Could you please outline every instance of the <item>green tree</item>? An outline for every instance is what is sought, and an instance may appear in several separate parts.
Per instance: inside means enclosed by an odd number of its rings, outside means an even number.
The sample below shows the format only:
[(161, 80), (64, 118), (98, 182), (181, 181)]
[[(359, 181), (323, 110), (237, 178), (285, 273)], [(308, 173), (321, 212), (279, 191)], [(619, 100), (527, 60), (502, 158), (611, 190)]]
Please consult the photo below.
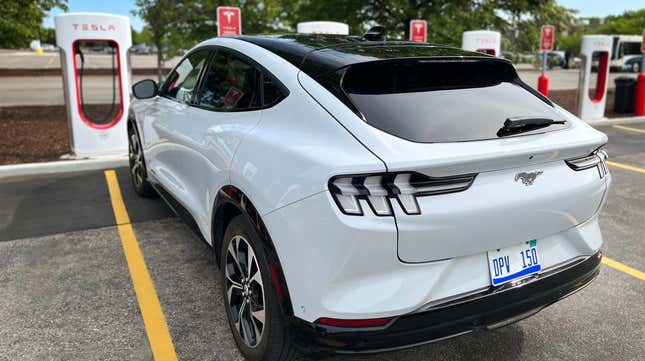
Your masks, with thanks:
[(133, 11), (133, 14), (138, 16), (146, 22), (150, 35), (151, 44), (157, 48), (157, 66), (158, 80), (161, 81), (163, 76), (162, 71), (164, 61), (172, 54), (167, 51), (181, 39), (181, 27), (189, 21), (190, 15), (195, 1), (189, 0), (136, 0), (137, 9)]
[(136, 0), (137, 9), (134, 13), (140, 16), (147, 24), (153, 44), (161, 51), (158, 58), (159, 73), (161, 78), (161, 63), (164, 56), (175, 55), (178, 49), (191, 47), (200, 41), (216, 36), (216, 10), (217, 6), (236, 6), (242, 9), (242, 29), (245, 34), (267, 34), (294, 31), (298, 22), (320, 20), (339, 21), (349, 24), (351, 34), (362, 34), (373, 25), (382, 25), (386, 27), (389, 39), (407, 39), (410, 19), (424, 19), (428, 21), (428, 37), (430, 42), (460, 47), (462, 34), (466, 30), (488, 29), (500, 31), (503, 35), (503, 47), (514, 52), (536, 52), (538, 45), (540, 26), (547, 23), (555, 25), (558, 33), (567, 29), (573, 21), (573, 11), (558, 5), (556, 0), (367, 0), (363, 1), (333, 0), (234, 0), (223, 2), (207, 0)]
[(460, 46), (462, 34), (466, 30), (488, 29), (502, 32), (506, 48), (516, 52), (531, 52), (537, 48), (540, 26), (546, 23), (553, 24), (560, 30), (567, 28), (573, 22), (573, 12), (557, 4), (556, 0), (379, 0), (357, 1), (335, 0), (320, 1), (314, 0), (282, 0), (281, 3), (290, 8), (286, 23), (292, 27), (299, 21), (330, 20), (343, 22), (349, 24), (351, 33), (360, 34), (375, 24), (386, 26), (389, 38), (398, 39), (407, 39), (410, 19), (423, 19), (428, 21), (428, 38), (430, 42), (456, 46)]
[(559, 5), (556, 0), (490, 0), (492, 4), (497, 11), (502, 21), (507, 22), (501, 28), (503, 37), (506, 41), (506, 49), (513, 52), (522, 53), (530, 52), (533, 53), (537, 51), (539, 45), (540, 27), (545, 24), (554, 25), (556, 30), (556, 36), (555, 41), (558, 45), (558, 35), (570, 31), (574, 22), (575, 11)]
[(579, 31), (574, 32), (574, 33), (559, 37), (558, 44), (558, 48), (561, 50), (570, 50), (572, 55), (576, 55), (580, 53), (580, 51), (583, 33)]
[(588, 25), (579, 25), (572, 28), (566, 36), (557, 37), (558, 48), (562, 50), (568, 49), (572, 50), (572, 54), (579, 54), (583, 35), (592, 33), (601, 34), (615, 34), (640, 35), (645, 28), (645, 9), (635, 11), (627, 11), (620, 15), (609, 16), (605, 19), (595, 18), (588, 18)]
[(605, 23), (596, 29), (595, 33), (604, 34), (635, 34), (633, 35), (641, 34), (645, 28), (645, 8), (637, 11), (627, 11), (621, 15), (615, 16), (609, 16), (605, 19)]
[(132, 44), (134, 45), (144, 43), (146, 42), (144, 38), (143, 30), (140, 32), (135, 29), (132, 26), (131, 28), (131, 32)]
[(51, 28), (46, 28), (42, 27), (39, 32), (39, 38), (42, 44), (49, 44), (56, 45), (55, 29)]
[(322, 1), (310, 0), (293, 1), (289, 0), (281, 0), (279, 5), (285, 9), (285, 16), (282, 23), (291, 31), (295, 30), (297, 23), (308, 21), (335, 21), (348, 24), (350, 29), (350, 34), (362, 33), (365, 29), (361, 15), (364, 5), (359, 1), (333, 0)]
[(270, 33), (288, 29), (283, 20), (287, 18), (289, 6), (284, 5), (278, 0), (246, 0), (222, 2), (214, 2), (210, 0), (136, 0), (137, 9), (132, 12), (143, 19), (147, 25), (143, 30), (148, 32), (151, 43), (158, 48), (157, 58), (158, 78), (162, 80), (162, 63), (171, 56), (176, 55), (180, 49), (187, 49), (199, 42), (216, 36), (217, 32), (216, 11), (217, 6), (236, 6), (242, 8), (242, 28), (245, 33), (252, 34)]
[(28, 46), (30, 40), (41, 38), (40, 33), (42, 21), (48, 11), (56, 7), (67, 10), (67, 0), (5, 0), (0, 2), (0, 48), (16, 48)]
[[(381, 0), (359, 1), (330, 0), (326, 1), (301, 0), (295, 5), (290, 5), (295, 11), (290, 12), (289, 22), (292, 26), (301, 21), (328, 20), (347, 23), (350, 28), (350, 33), (361, 34), (374, 25), (383, 25), (387, 30), (387, 36), (391, 39), (407, 39), (409, 35), (409, 21), (415, 19), (423, 19), (428, 21), (428, 38), (430, 42), (454, 45), (461, 45), (461, 33), (466, 30), (492, 27), (499, 23), (498, 19), (494, 16), (494, 10), (488, 1), (458, 0), (435, 0), (431, 1), (415, 0)], [(283, 3), (292, 4), (294, 1), (282, 0)]]
[(217, 18), (216, 9), (220, 6), (227, 6), (240, 7), (242, 14), (242, 31), (246, 34), (268, 34), (289, 31), (288, 16), (293, 10), (295, 2), (289, 2), (278, 0), (244, 0), (230, 1), (192, 0), (190, 5), (191, 9), (187, 19), (179, 24), (182, 39), (179, 43), (185, 48), (189, 47), (200, 41), (208, 39), (217, 35)]

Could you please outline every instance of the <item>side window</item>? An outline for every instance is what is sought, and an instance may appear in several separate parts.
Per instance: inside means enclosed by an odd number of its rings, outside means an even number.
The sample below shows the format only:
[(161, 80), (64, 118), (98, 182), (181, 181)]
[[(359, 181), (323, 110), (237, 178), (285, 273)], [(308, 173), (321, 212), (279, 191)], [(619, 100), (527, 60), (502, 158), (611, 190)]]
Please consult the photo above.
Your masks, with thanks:
[(285, 97), (281, 88), (272, 78), (266, 75), (262, 75), (263, 97), (263, 107), (269, 107), (281, 101)]
[(223, 51), (218, 51), (211, 61), (209, 66), (206, 71), (200, 92), (197, 96), (196, 104), (205, 108), (222, 111), (234, 111), (255, 109), (259, 108), (260, 103), (259, 80), (259, 72), (257, 68), (249, 62), (234, 54)]
[(165, 84), (164, 96), (186, 103), (190, 103), (193, 95), (193, 91), (197, 84), (200, 72), (204, 66), (210, 50), (205, 49), (195, 52), (183, 60), (168, 77)]

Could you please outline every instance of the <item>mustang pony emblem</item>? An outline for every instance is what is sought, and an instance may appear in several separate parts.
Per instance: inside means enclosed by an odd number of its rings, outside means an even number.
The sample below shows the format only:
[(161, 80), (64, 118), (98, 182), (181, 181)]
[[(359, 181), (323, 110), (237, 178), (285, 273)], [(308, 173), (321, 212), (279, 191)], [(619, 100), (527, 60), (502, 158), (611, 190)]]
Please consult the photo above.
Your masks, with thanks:
[(543, 173), (543, 171), (537, 171), (533, 172), (521, 172), (516, 174), (515, 176), (515, 180), (516, 182), (521, 179), (522, 183), (526, 186), (532, 186), (534, 182), (537, 177)]

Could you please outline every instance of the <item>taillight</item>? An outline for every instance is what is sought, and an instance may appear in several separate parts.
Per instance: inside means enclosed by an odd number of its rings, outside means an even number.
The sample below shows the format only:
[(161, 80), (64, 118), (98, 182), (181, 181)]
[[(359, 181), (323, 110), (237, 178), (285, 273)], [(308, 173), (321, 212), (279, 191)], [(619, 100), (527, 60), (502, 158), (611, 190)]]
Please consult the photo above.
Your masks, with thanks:
[(378, 327), (382, 327), (388, 324), (393, 318), (389, 317), (366, 319), (340, 319), (323, 317), (318, 319), (313, 323), (323, 325), (336, 327), (349, 328), (363, 328)]
[(411, 215), (422, 214), (417, 201), (417, 197), (464, 191), (470, 187), (475, 178), (476, 174), (446, 177), (430, 177), (414, 172), (402, 172), (398, 173), (387, 173), (360, 175), (336, 176), (329, 181), (329, 189), (336, 203), (342, 212), (349, 215), (364, 215), (360, 200), (365, 201), (376, 216), (389, 216), (393, 215), (391, 199), (396, 199), (404, 213)]
[(606, 163), (607, 158), (608, 160), (608, 154), (605, 148), (601, 147), (595, 151), (590, 155), (578, 158), (566, 160), (566, 164), (572, 169), (576, 171), (580, 171), (592, 168), (597, 167), (601, 179), (608, 174), (608, 169)]

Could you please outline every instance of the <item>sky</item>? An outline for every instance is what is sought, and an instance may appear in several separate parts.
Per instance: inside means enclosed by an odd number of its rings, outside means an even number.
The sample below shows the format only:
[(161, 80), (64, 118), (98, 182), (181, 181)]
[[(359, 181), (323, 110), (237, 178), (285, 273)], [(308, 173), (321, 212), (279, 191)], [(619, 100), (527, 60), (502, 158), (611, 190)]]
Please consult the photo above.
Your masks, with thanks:
[(578, 9), (579, 11), (578, 16), (583, 17), (604, 17), (608, 15), (618, 15), (628, 10), (636, 10), (645, 8), (645, 0), (558, 0), (559, 4), (568, 8)]
[[(131, 24), (138, 32), (144, 26), (143, 22), (137, 17), (131, 14), (131, 10), (136, 9), (135, 2), (134, 0), (67, 0), (68, 12), (101, 12), (127, 16), (130, 17)], [(44, 27), (54, 28), (53, 16), (64, 12), (61, 9), (55, 8), (47, 16), (44, 21)]]
[[(560, 4), (568, 8), (579, 9), (578, 15), (582, 17), (603, 17), (609, 15), (617, 15), (622, 13), (627, 10), (635, 10), (645, 8), (645, 0), (557, 0)], [(130, 11), (135, 9), (134, 0), (68, 0), (68, 4), (69, 12), (103, 12), (129, 16), (133, 27), (139, 31), (143, 26), (143, 22), (139, 18), (132, 15)], [(44, 22), (45, 27), (54, 28), (53, 16), (63, 12), (59, 9), (53, 9)], [(215, 8), (215, 0), (213, 0), (213, 5)]]

